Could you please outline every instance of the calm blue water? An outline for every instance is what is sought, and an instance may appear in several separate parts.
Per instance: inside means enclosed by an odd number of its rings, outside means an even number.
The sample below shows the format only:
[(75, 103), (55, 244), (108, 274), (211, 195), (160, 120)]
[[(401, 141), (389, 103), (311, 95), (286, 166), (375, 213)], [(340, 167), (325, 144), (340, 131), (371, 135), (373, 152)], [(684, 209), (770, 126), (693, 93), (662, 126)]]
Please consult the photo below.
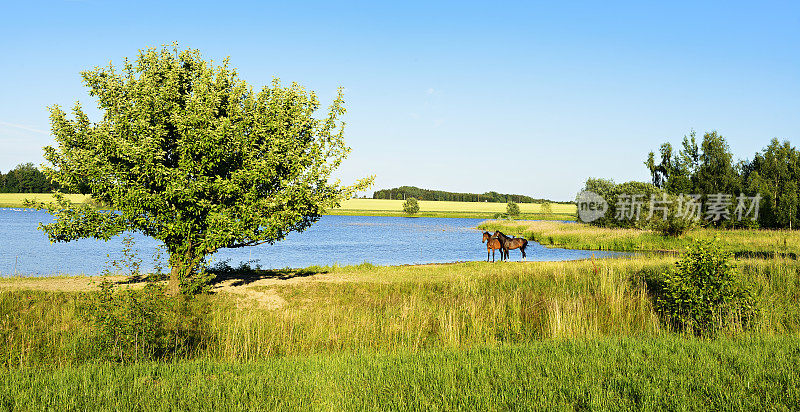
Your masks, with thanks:
[[(483, 220), (476, 219), (334, 216), (324, 216), (304, 233), (291, 233), (285, 240), (274, 245), (260, 245), (255, 247), (222, 250), (213, 255), (212, 262), (228, 261), (234, 267), (243, 262), (252, 262), (264, 268), (300, 268), (315, 265), (346, 265), (367, 262), (378, 265), (391, 265), (484, 260), (486, 256), (485, 244), (481, 243), (482, 232), (474, 228)], [(0, 208), (0, 277), (10, 276), (16, 273), (27, 275), (76, 274), (96, 275), (111, 267), (109, 261), (120, 258), (123, 245), (121, 235), (107, 242), (89, 239), (65, 243), (50, 244), (45, 234), (37, 229), (39, 222), (50, 222), (53, 218), (45, 212), (26, 209)], [(603, 252), (546, 248), (532, 241), (527, 248), (528, 260), (547, 261), (585, 259), (593, 254), (599, 257), (611, 255)], [(154, 239), (134, 234), (135, 250), (145, 271), (153, 268), (155, 255), (162, 244)], [(519, 260), (521, 256), (518, 250), (511, 250), (511, 260)]]

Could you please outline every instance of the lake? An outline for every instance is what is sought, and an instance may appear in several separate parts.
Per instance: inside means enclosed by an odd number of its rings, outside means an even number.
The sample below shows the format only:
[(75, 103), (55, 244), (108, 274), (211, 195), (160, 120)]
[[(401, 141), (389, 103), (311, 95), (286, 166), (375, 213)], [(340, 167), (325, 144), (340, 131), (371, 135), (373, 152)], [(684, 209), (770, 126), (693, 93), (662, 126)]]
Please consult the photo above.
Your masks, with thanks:
[[(286, 239), (273, 245), (266, 244), (248, 248), (228, 249), (220, 250), (212, 256), (212, 263), (226, 261), (233, 267), (246, 262), (265, 268), (300, 268), (316, 265), (349, 265), (367, 262), (377, 265), (394, 265), (486, 260), (486, 245), (481, 243), (482, 231), (475, 229), (483, 219), (379, 217), (349, 216), (324, 216), (306, 232), (289, 234)], [(123, 235), (107, 241), (88, 239), (65, 243), (50, 244), (44, 233), (37, 229), (39, 223), (52, 221), (52, 217), (43, 210), (0, 208), (0, 278), (17, 274), (32, 276), (62, 274), (79, 275), (98, 275), (111, 268), (110, 261), (122, 259)], [(613, 253), (547, 248), (530, 241), (527, 251), (528, 260), (539, 261), (573, 260), (608, 256)], [(133, 233), (134, 250), (142, 262), (142, 270), (152, 270), (158, 250), (163, 250), (163, 245), (154, 239)], [(518, 250), (511, 250), (511, 260), (519, 260), (521, 256)], [(162, 252), (162, 263), (165, 267), (166, 254)]]

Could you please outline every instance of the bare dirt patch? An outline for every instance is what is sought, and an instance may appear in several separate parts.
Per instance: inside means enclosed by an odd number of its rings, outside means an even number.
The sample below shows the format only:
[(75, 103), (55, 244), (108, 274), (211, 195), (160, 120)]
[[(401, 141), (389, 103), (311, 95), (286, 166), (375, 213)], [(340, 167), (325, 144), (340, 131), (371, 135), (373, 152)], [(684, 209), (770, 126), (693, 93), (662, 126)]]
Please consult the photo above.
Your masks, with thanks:
[[(83, 292), (96, 290), (104, 277), (72, 276), (64, 276), (62, 277), (24, 277), (6, 278), (0, 279), (0, 291), (23, 290), (30, 290), (54, 292)], [(126, 278), (122, 276), (117, 276), (105, 278), (124, 287), (138, 288), (143, 287), (144, 283), (126, 283)]]

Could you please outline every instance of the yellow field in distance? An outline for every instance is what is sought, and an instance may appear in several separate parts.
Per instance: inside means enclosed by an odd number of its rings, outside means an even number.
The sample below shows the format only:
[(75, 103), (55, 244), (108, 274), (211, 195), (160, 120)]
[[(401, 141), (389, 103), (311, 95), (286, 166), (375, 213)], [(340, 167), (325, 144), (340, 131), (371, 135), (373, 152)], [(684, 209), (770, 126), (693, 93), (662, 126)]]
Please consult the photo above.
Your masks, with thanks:
[[(430, 201), (419, 201), (420, 212), (453, 212), (476, 213), (505, 213), (507, 203), (479, 202)], [(397, 212), (402, 212), (404, 200), (366, 199), (350, 199), (345, 201), (335, 210), (352, 211)], [(41, 202), (49, 202), (54, 200), (51, 194), (33, 193), (0, 193), (0, 207), (23, 207), (24, 200), (28, 199)], [(551, 204), (551, 211), (555, 214), (576, 214), (576, 206), (567, 204)], [(541, 213), (541, 204), (531, 203), (518, 203), (521, 213)], [(91, 199), (89, 195), (68, 194), (64, 196), (75, 203), (85, 203)]]
[[(506, 210), (506, 203), (482, 202), (429, 201), (419, 201), (420, 212), (472, 212), (495, 213), (504, 213)], [(374, 199), (350, 199), (343, 202), (339, 209), (346, 210), (381, 211), (402, 211), (404, 200)], [(557, 204), (553, 203), (551, 206), (551, 212), (557, 214), (576, 214), (576, 206), (568, 204)], [(541, 213), (541, 204), (535, 203), (518, 203), (521, 213)]]
[[(0, 193), (0, 207), (24, 207), (23, 203), (26, 199), (45, 203), (54, 201), (52, 194), (42, 193)], [(65, 197), (74, 203), (85, 203), (90, 199), (90, 195), (74, 194), (66, 194)]]

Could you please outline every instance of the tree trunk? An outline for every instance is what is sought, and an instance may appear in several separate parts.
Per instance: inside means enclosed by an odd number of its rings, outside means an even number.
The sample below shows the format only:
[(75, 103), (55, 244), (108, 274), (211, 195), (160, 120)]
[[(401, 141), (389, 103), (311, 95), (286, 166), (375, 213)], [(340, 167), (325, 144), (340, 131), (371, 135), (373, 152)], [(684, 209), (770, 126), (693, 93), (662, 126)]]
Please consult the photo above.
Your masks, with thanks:
[[(195, 268), (198, 263), (198, 259), (193, 251), (183, 253), (179, 252), (170, 253), (170, 264), (171, 270), (165, 293), (171, 296), (176, 296), (181, 293), (181, 285), (183, 281), (192, 277)], [(191, 243), (189, 243), (189, 247), (186, 249), (191, 249)]]
[(181, 279), (181, 272), (183, 268), (182, 265), (176, 265), (171, 265), (171, 273), (167, 285), (165, 293), (169, 296), (176, 296), (180, 293)]

